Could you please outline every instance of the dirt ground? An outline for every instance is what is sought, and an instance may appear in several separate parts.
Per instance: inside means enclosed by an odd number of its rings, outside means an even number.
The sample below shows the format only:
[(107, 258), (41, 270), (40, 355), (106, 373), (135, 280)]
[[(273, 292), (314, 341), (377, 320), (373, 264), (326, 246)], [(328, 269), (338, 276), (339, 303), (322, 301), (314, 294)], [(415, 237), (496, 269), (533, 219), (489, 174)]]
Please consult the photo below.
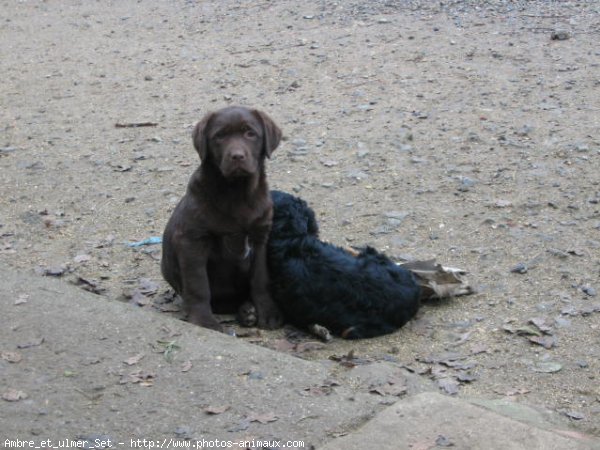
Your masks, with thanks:
[[(74, 1), (58, 2), (4, 1), (0, 10), (0, 127), (0, 258), (13, 267), (63, 279), (100, 294), (169, 315), (179, 305), (170, 302), (159, 270), (160, 248), (156, 245), (128, 248), (125, 243), (160, 235), (198, 160), (190, 141), (191, 126), (206, 112), (229, 104), (245, 104), (267, 111), (283, 129), (286, 138), (268, 165), (270, 187), (295, 193), (307, 200), (317, 213), (323, 238), (340, 245), (372, 245), (399, 259), (432, 259), (468, 270), (478, 294), (424, 306), (418, 318), (394, 335), (362, 341), (317, 344), (286, 329), (268, 333), (239, 329), (240, 338), (316, 360), (353, 353), (355, 363), (380, 359), (395, 361), (437, 382), (444, 392), (487, 398), (509, 398), (559, 411), (581, 430), (600, 436), (600, 183), (600, 2), (356, 0), (322, 1)], [(157, 124), (135, 128), (115, 126), (143, 122)]]

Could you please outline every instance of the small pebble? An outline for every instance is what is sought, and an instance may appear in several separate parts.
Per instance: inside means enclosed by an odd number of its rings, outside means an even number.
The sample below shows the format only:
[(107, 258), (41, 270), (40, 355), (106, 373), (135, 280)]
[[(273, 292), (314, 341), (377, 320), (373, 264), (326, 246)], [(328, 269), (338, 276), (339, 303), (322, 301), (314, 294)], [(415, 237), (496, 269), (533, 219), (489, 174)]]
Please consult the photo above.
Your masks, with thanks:
[(190, 439), (191, 435), (190, 436), (191, 431), (189, 427), (185, 426), (180, 426), (174, 430), (174, 434), (180, 439)]
[(583, 292), (587, 295), (593, 297), (595, 297), (597, 294), (596, 290), (592, 287), (588, 285), (586, 285), (581, 287), (582, 292)]
[(570, 38), (570, 34), (568, 31), (564, 30), (553, 30), (551, 34), (551, 39), (554, 40), (560, 40), (560, 41), (564, 40), (568, 40)]
[(470, 190), (471, 188), (475, 186), (475, 182), (473, 179), (466, 177), (460, 177), (460, 184), (458, 188), (459, 192), (466, 192)]
[(43, 274), (46, 276), (60, 277), (60, 276), (64, 275), (65, 271), (65, 267), (49, 267), (44, 270)]
[(515, 273), (524, 274), (528, 272), (528, 268), (526, 264), (524, 263), (519, 263), (513, 267), (510, 271), (511, 273)]
[(299, 147), (306, 146), (307, 143), (306, 140), (302, 139), (295, 139), (292, 141), (292, 145)]
[(524, 137), (529, 135), (533, 130), (533, 127), (529, 125), (524, 125), (524, 126), (515, 131), (515, 133), (516, 135)]
[(566, 411), (564, 414), (568, 417), (574, 420), (581, 420), (585, 419), (585, 417), (582, 413), (575, 411)]

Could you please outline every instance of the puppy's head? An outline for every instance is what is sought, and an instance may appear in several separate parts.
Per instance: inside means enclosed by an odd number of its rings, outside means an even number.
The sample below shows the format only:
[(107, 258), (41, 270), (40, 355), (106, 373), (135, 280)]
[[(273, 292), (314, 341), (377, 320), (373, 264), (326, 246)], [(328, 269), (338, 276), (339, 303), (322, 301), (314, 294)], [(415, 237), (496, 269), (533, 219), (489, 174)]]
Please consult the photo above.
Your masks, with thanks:
[(234, 107), (225, 108), (208, 114), (197, 124), (193, 132), (193, 141), (202, 161), (216, 166), (225, 178), (249, 177), (258, 174), (262, 169), (264, 159), (270, 156), (277, 147), (281, 139), (281, 132), (278, 126), (263, 112), (242, 107)]

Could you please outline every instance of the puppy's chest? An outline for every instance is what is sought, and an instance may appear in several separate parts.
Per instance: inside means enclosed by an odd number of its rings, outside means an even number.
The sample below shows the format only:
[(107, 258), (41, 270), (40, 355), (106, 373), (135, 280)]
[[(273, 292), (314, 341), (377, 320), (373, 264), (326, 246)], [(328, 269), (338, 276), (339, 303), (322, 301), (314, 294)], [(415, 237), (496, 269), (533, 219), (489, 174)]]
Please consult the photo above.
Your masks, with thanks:
[(256, 235), (259, 228), (253, 224), (240, 223), (234, 220), (223, 220), (215, 224), (211, 231), (213, 238), (213, 246), (211, 254), (217, 259), (233, 261), (246, 261), (251, 259), (256, 243)]
[(235, 233), (219, 235), (214, 241), (214, 246), (212, 254), (218, 258), (216, 259), (221, 259), (241, 262), (250, 260), (254, 250), (254, 246), (250, 239), (250, 235), (244, 232)]
[(213, 220), (208, 225), (208, 231), (213, 237), (213, 251), (211, 252), (216, 258), (234, 261), (241, 261), (250, 260), (255, 250), (255, 247), (266, 241), (270, 227), (270, 223), (268, 211), (258, 211), (255, 209), (246, 210), (242, 205), (238, 207), (233, 207), (212, 216)]

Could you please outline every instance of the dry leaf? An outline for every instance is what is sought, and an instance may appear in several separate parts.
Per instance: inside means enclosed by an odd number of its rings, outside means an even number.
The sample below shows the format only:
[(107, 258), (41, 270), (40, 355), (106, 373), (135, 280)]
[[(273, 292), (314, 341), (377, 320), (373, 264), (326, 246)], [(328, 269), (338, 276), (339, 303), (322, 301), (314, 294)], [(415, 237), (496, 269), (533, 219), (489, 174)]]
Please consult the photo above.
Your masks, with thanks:
[(395, 376), (390, 378), (384, 386), (383, 390), (387, 395), (396, 396), (404, 395), (407, 391), (406, 381), (404, 378)]
[(471, 347), (471, 354), (474, 355), (482, 353), (487, 353), (489, 350), (486, 344), (478, 343), (480, 344), (476, 344)]
[(137, 364), (145, 355), (142, 353), (139, 354), (134, 356), (133, 356), (123, 361), (126, 364), (130, 366), (133, 365)]
[(258, 422), (262, 424), (266, 424), (270, 422), (273, 422), (278, 420), (278, 418), (274, 413), (270, 412), (271, 413), (260, 414), (256, 413), (251, 415), (247, 418), (249, 422)]
[(307, 351), (323, 349), (325, 346), (323, 343), (319, 342), (310, 341), (308, 342), (298, 343), (295, 347), (295, 351), (298, 353), (309, 352)]
[(165, 313), (172, 312), (180, 312), (181, 308), (177, 305), (173, 303), (170, 303), (166, 304), (162, 304), (158, 306), (158, 309), (162, 312), (167, 312)]
[(551, 327), (546, 324), (544, 318), (531, 318), (528, 322), (534, 325), (542, 332), (546, 334), (551, 334), (552, 330)]
[(459, 384), (456, 380), (452, 378), (447, 377), (445, 378), (441, 378), (437, 380), (438, 386), (442, 389), (448, 394), (453, 395), (457, 394), (459, 391)]
[(73, 283), (87, 291), (91, 292), (95, 294), (102, 294), (107, 290), (99, 285), (98, 281), (91, 279), (78, 276)]
[(27, 294), (20, 294), (16, 300), (15, 299), (14, 305), (18, 305), (22, 304), (27, 303), (28, 300), (30, 296)]
[(296, 345), (286, 339), (278, 339), (270, 346), (275, 350), (281, 352), (289, 352), (293, 351)]
[(530, 342), (540, 345), (547, 349), (550, 349), (556, 346), (556, 339), (552, 336), (532, 336), (528, 338)]
[(475, 362), (471, 361), (464, 362), (456, 361), (440, 361), (439, 363), (448, 367), (458, 370), (469, 370), (473, 368), (477, 365)]
[(508, 200), (500, 199), (498, 199), (494, 204), (495, 207), (498, 208), (506, 208), (512, 206), (512, 202)]
[(464, 372), (460, 371), (462, 372), (458, 372), (457, 377), (458, 381), (463, 382), (471, 382), (477, 380), (478, 378), (477, 376), (468, 372)]
[(541, 336), (542, 334), (538, 329), (530, 326), (525, 325), (516, 329), (515, 332), (520, 335), (526, 335)]
[(156, 294), (159, 288), (159, 284), (147, 278), (140, 278), (139, 281), (139, 289), (142, 294), (151, 296), (152, 295)]
[(369, 387), (369, 391), (370, 393), (374, 393), (383, 396), (387, 395), (386, 394), (383, 388), (385, 386), (382, 384), (380, 385), (373, 385)]
[(11, 352), (5, 351), (7, 352), (2, 352), (0, 355), (1, 359), (2, 359), (11, 363), (17, 363), (21, 361), (22, 357), (19, 353), (15, 352)]
[(87, 262), (91, 260), (93, 258), (89, 255), (85, 254), (79, 254), (81, 255), (77, 255), (73, 258), (74, 262), (79, 263)]
[(431, 367), (431, 374), (434, 379), (445, 378), (448, 376), (448, 372), (446, 368), (440, 365), (435, 365)]
[(146, 306), (153, 302), (152, 301), (152, 300), (141, 292), (139, 289), (134, 289), (133, 293), (131, 295), (131, 301), (135, 304), (139, 306)]
[(530, 392), (531, 391), (525, 388), (517, 388), (506, 391), (507, 392), (502, 392), (497, 390), (493, 391), (500, 395), (511, 396), (522, 395), (526, 394)]
[(430, 450), (435, 449), (436, 445), (435, 441), (428, 441), (425, 440), (416, 442), (409, 444), (409, 448), (412, 450)]
[(205, 412), (210, 415), (216, 415), (221, 414), (226, 411), (230, 409), (230, 405), (223, 405), (219, 406), (209, 406), (204, 409)]
[(559, 363), (551, 361), (547, 361), (549, 362), (541, 362), (537, 364), (533, 367), (533, 371), (543, 373), (555, 373), (561, 370), (563, 366)]
[(128, 374), (126, 377), (122, 378), (121, 383), (122, 384), (129, 382), (129, 383), (138, 384), (142, 386), (148, 387), (153, 385), (155, 376), (152, 372), (145, 372), (141, 370), (137, 370)]
[(24, 349), (39, 346), (45, 341), (45, 337), (40, 337), (40, 338), (21, 344), (17, 344), (17, 348), (22, 349)]
[(186, 372), (190, 371), (193, 366), (191, 361), (189, 360), (187, 361), (185, 361), (181, 366), (181, 372)]
[(467, 342), (473, 332), (474, 331), (471, 331), (461, 334), (459, 337), (455, 342), (450, 343), (450, 346), (454, 347), (459, 346)]
[(397, 383), (393, 384), (390, 384), (384, 385), (383, 390), (386, 395), (396, 396), (400, 396), (406, 393), (407, 391), (407, 386), (403, 384)]
[(354, 350), (350, 350), (347, 354), (342, 356), (334, 355), (329, 356), (329, 359), (338, 362), (345, 367), (352, 368), (356, 366), (356, 365), (360, 365), (367, 364), (372, 362), (372, 360), (365, 358), (356, 357), (354, 354)]
[(466, 271), (457, 268), (445, 267), (435, 262), (435, 260), (429, 260), (425, 261), (413, 261), (400, 264), (400, 266), (411, 271), (415, 275), (417, 282), (423, 290), (423, 299), (433, 299), (450, 298), (463, 295), (468, 295), (474, 293), (474, 289), (470, 286), (468, 282), (464, 277)]
[(5, 401), (14, 402), (24, 399), (28, 398), (28, 395), (22, 391), (21, 391), (14, 389), (9, 389), (3, 393), (2, 397)]
[(304, 388), (304, 391), (313, 396), (322, 396), (329, 395), (333, 392), (333, 388), (330, 386), (310, 386), (312, 387)]

